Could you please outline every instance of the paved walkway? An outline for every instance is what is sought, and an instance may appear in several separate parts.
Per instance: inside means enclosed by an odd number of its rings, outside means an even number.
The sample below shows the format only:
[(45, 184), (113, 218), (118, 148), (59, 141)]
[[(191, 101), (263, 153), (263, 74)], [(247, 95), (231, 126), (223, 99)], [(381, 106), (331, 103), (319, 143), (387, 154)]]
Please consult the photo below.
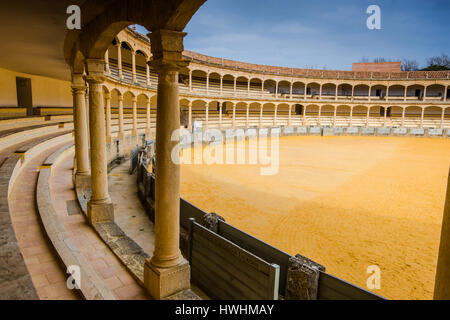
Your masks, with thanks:
[(55, 152), (62, 145), (58, 145), (43, 152), (34, 158), (24, 167), (18, 176), (10, 194), (9, 203), (12, 222), (21, 251), (35, 287), (40, 299), (77, 299), (81, 298), (73, 290), (69, 290), (66, 285), (66, 275), (58, 263), (57, 256), (54, 254), (52, 246), (48, 243), (46, 236), (40, 225), (40, 221), (36, 205), (36, 186), (39, 167), (51, 153)]
[[(55, 210), (64, 226), (71, 236), (74, 243), (99, 276), (117, 299), (133, 300), (140, 299), (150, 299), (143, 288), (134, 280), (122, 264), (104, 243), (92, 228), (88, 225), (86, 220), (80, 209), (76, 203), (76, 196), (73, 186), (72, 178), (73, 158), (73, 153), (69, 153), (54, 169), (50, 184), (52, 198)], [(116, 210), (116, 215), (120, 217), (121, 207)], [(72, 205), (74, 209), (67, 210)], [(120, 202), (115, 199), (114, 202)]]

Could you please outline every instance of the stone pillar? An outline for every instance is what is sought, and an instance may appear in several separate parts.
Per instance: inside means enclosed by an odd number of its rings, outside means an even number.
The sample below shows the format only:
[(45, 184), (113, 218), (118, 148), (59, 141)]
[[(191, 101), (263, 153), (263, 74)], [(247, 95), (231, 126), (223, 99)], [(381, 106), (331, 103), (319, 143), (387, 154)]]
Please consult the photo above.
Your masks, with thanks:
[(290, 85), (290, 99), (293, 99), (293, 82), (291, 82)]
[(152, 258), (146, 261), (144, 268), (144, 285), (151, 296), (156, 299), (161, 299), (186, 289), (190, 288), (190, 265), (182, 256), (179, 248), (180, 232), (180, 165), (175, 163), (171, 156), (172, 151), (179, 142), (171, 140), (172, 133), (180, 128), (180, 116), (178, 82), (178, 74), (181, 69), (187, 67), (188, 62), (182, 58), (183, 46), (183, 38), (187, 33), (165, 30), (155, 30), (149, 35), (151, 39), (153, 58), (151, 65), (158, 74), (158, 78), (156, 152), (155, 225), (155, 247)]
[(353, 113), (353, 107), (351, 107), (350, 114), (350, 127), (352, 127)]
[(407, 108), (403, 107), (402, 112), (402, 121), (401, 126), (402, 128), (404, 127), (405, 115), (406, 109)]
[(219, 128), (221, 131), (222, 127), (222, 105), (219, 101), (218, 104), (219, 102)]
[(88, 143), (88, 147), (90, 150), (90, 135), (89, 118), (89, 88), (87, 88), (87, 89), (85, 92), (85, 109), (86, 115), (87, 127)]
[(119, 95), (118, 97), (119, 105), (118, 124), (119, 123), (118, 139), (122, 139), (124, 136), (124, 123), (123, 104), (123, 95)]
[(146, 105), (146, 130), (145, 132), (148, 138), (150, 138), (151, 132), (151, 98), (148, 98)]
[(441, 119), (440, 128), (443, 129), (443, 125), (445, 117), (445, 109), (447, 108), (443, 107), (442, 106), (442, 110)]
[(276, 126), (277, 120), (277, 115), (278, 105), (275, 105), (274, 114), (274, 118), (273, 125)]
[(352, 84), (352, 92), (351, 97), (351, 101), (354, 101), (354, 88), (355, 88)]
[(290, 128), (291, 124), (291, 121), (292, 107), (295, 105), (289, 105), (289, 109), (288, 120), (288, 125)]
[(440, 243), (436, 274), (435, 278), (434, 299), (437, 300), (450, 300), (450, 172), (449, 174), (448, 183), (447, 188), (443, 218), (441, 233)]
[(420, 128), (423, 128), (424, 124), (424, 115), (425, 107), (422, 107), (421, 118), (421, 123)]
[(189, 108), (188, 115), (188, 126), (189, 130), (192, 130), (192, 103), (190, 100), (188, 107)]
[(446, 86), (444, 92), (444, 101), (447, 102), (447, 98), (448, 86)]
[(89, 167), (88, 142), (87, 123), (85, 105), (85, 98), (86, 86), (82, 74), (72, 74), (72, 88), (74, 112), (75, 153), (76, 161), (76, 182), (82, 186), (88, 185), (90, 180)]
[(112, 72), (110, 72), (109, 57), (109, 52), (110, 51), (106, 50), (105, 55), (105, 69), (107, 70), (105, 70), (108, 75)]
[(384, 125), (382, 126), (386, 127), (387, 123), (387, 107), (384, 107)]
[(136, 52), (132, 50), (131, 52), (132, 58), (132, 82), (135, 83), (137, 82), (136, 73)]
[(322, 100), (322, 92), (323, 86), (324, 85), (320, 84), (319, 89), (319, 100)]
[(264, 97), (264, 80), (260, 80), (262, 81), (261, 93), (261, 97)]
[(121, 44), (119, 42), (117, 45), (118, 53), (117, 51), (118, 59), (118, 75), (119, 79), (123, 79), (122, 62), (121, 48)]
[(207, 73), (206, 80), (206, 93), (208, 96), (209, 92), (209, 73)]
[(150, 76), (150, 68), (148, 64), (148, 60), (147, 62), (146, 67), (146, 82), (147, 86), (150, 86), (151, 85)]
[(137, 137), (137, 97), (133, 97), (132, 100), (132, 131), (131, 135)]
[(275, 98), (278, 98), (278, 87), (279, 83), (280, 82), (276, 81), (275, 92)]
[(87, 79), (89, 86), (90, 116), (91, 156), (91, 184), (92, 194), (87, 206), (87, 214), (89, 222), (93, 224), (100, 222), (114, 221), (114, 209), (108, 191), (107, 164), (104, 109), (103, 102), (103, 90), (102, 85), (105, 79), (102, 70), (104, 61), (95, 59), (87, 59), (87, 66), (88, 74)]
[(192, 92), (192, 70), (189, 70), (189, 91)]
[(318, 120), (318, 124), (320, 127), (321, 123), (321, 110), (322, 106), (319, 106)]
[(237, 83), (237, 79), (235, 76), (234, 78), (234, 96), (236, 96), (237, 85), (236, 81)]
[(235, 122), (236, 110), (236, 106), (233, 102), (233, 108), (232, 123), (232, 128), (235, 129), (236, 127)]
[(404, 95), (404, 100), (406, 103), (407, 99), (407, 86), (405, 86)]
[(334, 106), (334, 112), (333, 123), (333, 127), (336, 127), (337, 110), (337, 106)]
[(105, 95), (106, 113), (106, 141), (109, 143), (111, 143), (112, 139), (111, 138), (111, 95), (110, 93), (106, 93)]
[(249, 110), (250, 106), (248, 102), (247, 104), (246, 109), (246, 128), (248, 128), (249, 124)]
[(260, 127), (262, 127), (263, 111), (263, 106), (261, 103), (260, 111), (259, 126)]
[(304, 95), (304, 100), (308, 99), (307, 98), (307, 84), (305, 84)]
[(423, 101), (427, 100), (426, 99), (427, 91), (427, 86), (424, 86), (424, 90)]
[(207, 102), (206, 105), (205, 123), (205, 130), (208, 130), (209, 122), (209, 102)]
[(369, 86), (368, 93), (368, 100), (370, 103), (371, 99), (371, 88), (372, 90), (371, 86)]
[(250, 79), (248, 79), (248, 89), (247, 87), (248, 91), (248, 96), (250, 93)]
[(303, 125), (306, 126), (306, 121), (307, 123), (306, 116), (306, 105), (302, 108), (304, 109), (303, 112)]
[(386, 101), (390, 100), (389, 99), (389, 95), (390, 87), (388, 84), (386, 94)]
[(340, 85), (336, 85), (335, 94), (335, 99), (333, 99), (337, 101), (338, 99), (338, 86)]
[(366, 123), (366, 127), (370, 126), (369, 125), (370, 110), (370, 109), (369, 105), (367, 108)]

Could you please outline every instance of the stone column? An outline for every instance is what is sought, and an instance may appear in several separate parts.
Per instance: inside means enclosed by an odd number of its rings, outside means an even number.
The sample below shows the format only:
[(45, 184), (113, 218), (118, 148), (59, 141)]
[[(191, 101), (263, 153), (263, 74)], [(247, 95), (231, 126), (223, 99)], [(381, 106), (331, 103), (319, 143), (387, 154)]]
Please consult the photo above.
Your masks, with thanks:
[(351, 101), (354, 101), (354, 88), (355, 88), (352, 84), (352, 92), (351, 97)]
[(218, 104), (219, 102), (219, 128), (221, 131), (222, 127), (222, 105), (219, 101)]
[(291, 82), (290, 85), (290, 99), (293, 99), (293, 82)]
[(387, 107), (384, 107), (384, 125), (382, 126), (386, 127), (387, 121)]
[(237, 87), (237, 79), (238, 78), (234, 77), (234, 96), (236, 96), (236, 95), (237, 91), (236, 93)]
[(352, 122), (353, 118), (352, 120), (353, 116), (353, 107), (351, 107), (350, 114), (350, 127), (352, 127)]
[(173, 148), (177, 146), (178, 141), (171, 141), (172, 133), (180, 128), (180, 117), (178, 79), (179, 70), (188, 66), (188, 62), (182, 58), (183, 46), (183, 38), (187, 33), (165, 30), (155, 30), (149, 35), (151, 39), (153, 58), (151, 65), (158, 74), (157, 119), (156, 146), (156, 164), (155, 231), (155, 247), (152, 258), (145, 263), (144, 270), (144, 285), (151, 296), (156, 299), (162, 299), (190, 287), (190, 265), (182, 256), (179, 247), (180, 235), (180, 165), (175, 163), (171, 156)]
[(248, 91), (248, 96), (250, 93), (250, 81), (252, 80), (248, 79), (248, 89), (247, 87)]
[(447, 98), (448, 86), (446, 86), (444, 92), (444, 101), (447, 102)]
[(388, 84), (386, 94), (386, 101), (390, 100), (389, 99), (389, 95), (390, 87)]
[(366, 123), (366, 127), (370, 126), (369, 125), (370, 110), (370, 109), (369, 105), (367, 108)]
[(440, 243), (436, 274), (435, 278), (434, 299), (437, 300), (450, 300), (450, 172), (449, 174), (448, 183), (447, 188), (443, 218), (441, 233)]
[(206, 105), (205, 123), (205, 130), (208, 130), (209, 122), (209, 102), (207, 102)]
[(405, 115), (406, 109), (407, 108), (403, 107), (402, 112), (402, 121), (401, 126), (402, 128), (404, 127)]
[(119, 105), (119, 109), (118, 120), (119, 126), (118, 139), (122, 139), (124, 136), (124, 122), (123, 103), (123, 95), (119, 95), (118, 97)]
[(118, 57), (118, 75), (119, 79), (123, 79), (122, 63), (121, 46), (119, 42), (117, 45), (118, 53), (117, 51)]
[(277, 120), (277, 115), (278, 105), (275, 105), (274, 114), (274, 118), (273, 125), (276, 126)]
[(406, 103), (407, 99), (407, 86), (405, 86), (404, 95), (404, 100)]
[(421, 118), (421, 124), (420, 128), (423, 128), (424, 124), (424, 115), (425, 107), (422, 107)]
[(207, 73), (206, 80), (206, 93), (208, 96), (209, 92), (209, 73)]
[(246, 109), (246, 128), (248, 128), (249, 124), (249, 110), (250, 106), (248, 102), (247, 104)]
[(321, 110), (322, 106), (319, 106), (318, 119), (318, 124), (320, 127), (321, 123)]
[(145, 130), (146, 135), (150, 138), (151, 132), (150, 121), (151, 123), (151, 98), (148, 98), (146, 106), (146, 132)]
[(86, 86), (82, 74), (72, 74), (72, 88), (74, 112), (75, 155), (76, 159), (76, 181), (77, 185), (86, 186), (89, 184), (90, 179), (89, 166), (88, 143), (87, 123), (85, 105), (85, 98)]
[(135, 83), (137, 82), (136, 73), (136, 52), (132, 50), (131, 52), (132, 58), (132, 82)]
[(278, 98), (278, 87), (279, 83), (280, 82), (276, 81), (275, 92), (275, 98)]
[(371, 99), (371, 88), (372, 90), (371, 86), (369, 86), (368, 95), (368, 100), (370, 103)]
[(89, 118), (89, 88), (87, 88), (85, 92), (85, 104), (86, 120), (88, 125), (87, 125), (88, 143), (88, 148), (90, 148), (90, 135)]
[(189, 70), (189, 91), (192, 92), (192, 70)]
[(106, 50), (105, 55), (105, 69), (107, 70), (105, 70), (108, 75), (112, 72), (110, 72), (109, 57), (109, 52), (110, 51)]
[(292, 107), (295, 105), (289, 105), (289, 109), (288, 120), (288, 125), (290, 128), (291, 124), (291, 121)]
[(232, 128), (235, 129), (236, 127), (235, 123), (236, 109), (236, 104), (233, 103), (233, 108), (232, 123)]
[(264, 97), (264, 80), (260, 80), (262, 81), (261, 93), (261, 97)]
[(147, 86), (150, 86), (151, 85), (150, 78), (150, 68), (148, 64), (148, 60), (147, 62), (146, 67), (146, 82)]
[(132, 131), (131, 135), (137, 137), (137, 97), (133, 97), (132, 100)]
[(107, 164), (104, 109), (103, 100), (103, 90), (102, 85), (105, 79), (102, 70), (104, 61), (95, 59), (87, 59), (87, 66), (88, 73), (87, 80), (89, 85), (90, 117), (91, 157), (91, 184), (92, 194), (87, 206), (87, 214), (89, 222), (93, 224), (100, 222), (114, 221), (114, 209), (108, 191)]
[(427, 91), (427, 86), (424, 86), (424, 87), (423, 101), (427, 100), (426, 99)]
[(306, 115), (306, 104), (303, 108), (303, 125), (306, 126), (306, 120), (307, 122)]
[(304, 95), (304, 100), (308, 99), (307, 98), (307, 84), (305, 84)]
[(224, 76), (220, 75), (220, 95), (224, 94), (223, 93), (223, 77)]
[(106, 111), (106, 141), (109, 143), (111, 143), (112, 139), (111, 138), (111, 95), (110, 93), (106, 93), (105, 95)]
[(319, 100), (322, 100), (322, 92), (323, 86), (324, 85), (320, 84), (319, 89)]
[(188, 107), (189, 108), (188, 115), (188, 126), (189, 130), (192, 130), (192, 103), (190, 100)]
[(441, 120), (440, 127), (442, 130), (443, 126), (443, 125), (445, 117), (445, 109), (447, 108), (443, 107), (442, 108)]
[(338, 99), (338, 86), (340, 85), (336, 85), (335, 94), (335, 99), (333, 99), (337, 101)]
[(260, 111), (259, 126), (260, 127), (262, 127), (263, 111), (263, 106), (261, 103)]
[(333, 123), (333, 127), (336, 127), (337, 110), (337, 106), (334, 106), (334, 112)]

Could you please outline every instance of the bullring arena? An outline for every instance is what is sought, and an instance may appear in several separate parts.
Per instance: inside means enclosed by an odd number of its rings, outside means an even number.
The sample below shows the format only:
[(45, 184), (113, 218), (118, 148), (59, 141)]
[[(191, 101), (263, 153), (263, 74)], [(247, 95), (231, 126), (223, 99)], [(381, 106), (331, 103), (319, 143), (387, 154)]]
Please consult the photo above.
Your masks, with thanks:
[[(1, 53), (0, 80), (0, 299), (160, 299), (183, 300), (215, 299), (262, 300), (450, 299), (450, 232), (441, 221), (450, 219), (450, 195), (447, 191), (450, 157), (450, 71), (348, 71), (291, 68), (243, 63), (184, 50), (182, 31), (204, 0), (170, 1), (177, 10), (171, 11), (159, 1), (150, 1), (159, 14), (150, 21), (141, 0), (130, 0), (140, 10), (116, 0), (89, 7), (89, 0), (82, 7), (96, 12), (83, 20), (83, 28), (77, 31), (57, 30), (44, 18), (35, 18), (52, 33), (52, 39), (40, 37), (36, 29), (28, 42)], [(279, 167), (274, 175), (260, 175), (260, 164), (176, 164), (170, 154), (179, 143), (171, 134), (182, 127), (185, 138), (200, 137), (202, 150), (243, 131), (247, 136), (244, 146), (268, 133), (279, 142)], [(14, 21), (18, 9), (4, 8), (1, 15), (18, 33), (25, 32)], [(23, 4), (23, 15), (35, 16), (47, 2), (39, 0), (32, 5)], [(380, 269), (380, 287), (369, 287), (372, 266)], [(65, 24), (65, 10), (63, 2), (51, 14), (54, 20)], [(147, 37), (128, 27), (132, 24), (144, 25), (151, 33)], [(58, 56), (42, 60), (34, 53), (45, 50)], [(211, 140), (210, 128), (223, 134), (223, 140)], [(4, 43), (14, 43), (14, 35), (5, 36)], [(25, 57), (26, 64), (17, 60), (19, 53)], [(185, 143), (183, 153), (193, 146)]]

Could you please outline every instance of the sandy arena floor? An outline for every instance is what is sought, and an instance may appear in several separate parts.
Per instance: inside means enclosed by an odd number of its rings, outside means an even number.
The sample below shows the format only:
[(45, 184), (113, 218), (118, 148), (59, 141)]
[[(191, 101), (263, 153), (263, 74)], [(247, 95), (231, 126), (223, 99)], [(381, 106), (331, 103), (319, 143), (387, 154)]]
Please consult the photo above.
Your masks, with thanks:
[(445, 192), (450, 161), (450, 139), (397, 138), (393, 137), (282, 137), (280, 141), (280, 170), (276, 176), (260, 176), (260, 166), (250, 165), (182, 165), (182, 197), (208, 212), (215, 212), (225, 217), (228, 222), (257, 237), (291, 254), (300, 253), (326, 266), (328, 272), (365, 288), (368, 275), (365, 270), (371, 265), (378, 265), (381, 269), (381, 290), (373, 291), (391, 299), (432, 299)]

